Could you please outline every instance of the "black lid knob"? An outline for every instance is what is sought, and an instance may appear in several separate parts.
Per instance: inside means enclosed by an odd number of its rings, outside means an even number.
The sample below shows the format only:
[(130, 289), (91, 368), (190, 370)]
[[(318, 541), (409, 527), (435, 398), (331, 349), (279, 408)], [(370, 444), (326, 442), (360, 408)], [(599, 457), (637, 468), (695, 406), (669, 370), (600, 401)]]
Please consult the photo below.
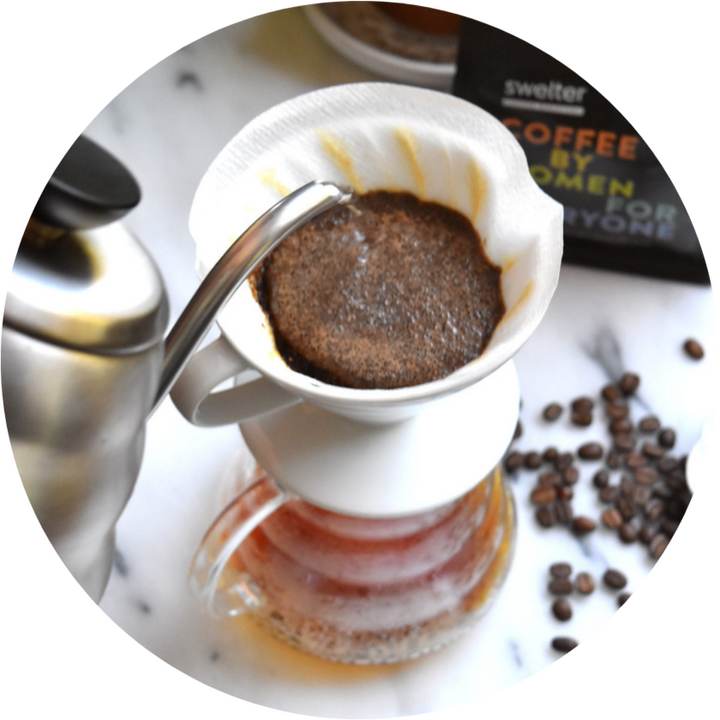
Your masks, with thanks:
[(85, 229), (107, 224), (120, 218), (140, 202), (140, 189), (138, 183), (124, 165), (108, 152), (82, 134), (74, 143), (56, 169), (37, 203), (33, 213), (33, 218), (50, 225), (72, 230)]

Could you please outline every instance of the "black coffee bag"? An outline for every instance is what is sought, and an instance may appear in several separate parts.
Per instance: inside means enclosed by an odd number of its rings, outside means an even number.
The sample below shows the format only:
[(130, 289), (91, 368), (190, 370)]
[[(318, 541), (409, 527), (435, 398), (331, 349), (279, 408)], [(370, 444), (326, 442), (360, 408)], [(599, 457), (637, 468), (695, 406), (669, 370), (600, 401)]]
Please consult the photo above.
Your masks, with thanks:
[(502, 121), (518, 139), (526, 153), (531, 174), (541, 188), (565, 207), (565, 243), (564, 262), (696, 283), (709, 283), (708, 271), (695, 232), (680, 197), (653, 153), (628, 121), (600, 93), (562, 63), (532, 45), (498, 29), (470, 19), (464, 19), (460, 35), (457, 71), (452, 93), (482, 107)]

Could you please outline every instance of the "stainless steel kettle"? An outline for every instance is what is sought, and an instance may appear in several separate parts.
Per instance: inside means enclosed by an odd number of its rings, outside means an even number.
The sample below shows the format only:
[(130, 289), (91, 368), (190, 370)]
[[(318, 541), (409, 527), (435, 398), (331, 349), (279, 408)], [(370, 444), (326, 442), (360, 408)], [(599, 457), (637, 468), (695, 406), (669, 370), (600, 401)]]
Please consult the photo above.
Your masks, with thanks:
[(234, 291), (277, 244), (300, 225), (350, 196), (329, 183), (310, 183), (285, 198), (254, 223), (229, 249), (203, 281), (165, 340), (163, 336), (168, 320), (168, 302), (161, 275), (149, 254), (118, 220), (141, 201), (137, 181), (119, 161), (89, 139), (81, 135), (64, 158), (40, 197), (22, 240), (10, 280), (2, 328), (2, 390), (11, 445), (23, 484), (41, 525), (59, 555), (78, 582), (97, 603), (103, 595), (113, 564), (115, 525), (133, 491), (142, 460), (146, 421), (163, 399)]

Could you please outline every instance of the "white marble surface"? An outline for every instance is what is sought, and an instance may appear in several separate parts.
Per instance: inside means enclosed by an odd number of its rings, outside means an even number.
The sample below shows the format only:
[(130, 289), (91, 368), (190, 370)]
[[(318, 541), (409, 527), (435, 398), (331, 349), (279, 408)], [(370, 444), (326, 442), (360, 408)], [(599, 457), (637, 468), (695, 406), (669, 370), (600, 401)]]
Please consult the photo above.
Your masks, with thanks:
[[(237, 429), (204, 430), (193, 428), (167, 400), (149, 423), (145, 458), (137, 488), (117, 528), (119, 559), (100, 607), (133, 638), (171, 665), (213, 687), (258, 704), (305, 714), (339, 717), (390, 717), (453, 707), (511, 685), (546, 667), (557, 658), (548, 643), (556, 634), (570, 634), (583, 641), (604, 624), (616, 609), (614, 598), (600, 590), (577, 604), (575, 617), (566, 626), (551, 618), (546, 583), (547, 565), (562, 558), (599, 576), (609, 564), (622, 568), (630, 578), (629, 589), (636, 590), (653, 566), (641, 546), (624, 547), (602, 529), (581, 544), (560, 529), (542, 530), (535, 524), (528, 498), (531, 477), (521, 473), (513, 483), (519, 510), (517, 551), (509, 577), (494, 607), (475, 629), (447, 649), (415, 662), (386, 668), (339, 667), (300, 654), (265, 636), (245, 619), (218, 623), (203, 616), (185, 588), (185, 576), (194, 547), (214, 513), (220, 475), (240, 443)], [(126, 220), (157, 260), (167, 284), (174, 319), (197, 286), (193, 244), (186, 227), (194, 189), (205, 168), (230, 137), (257, 113), (291, 96), (326, 85), (377, 78), (347, 62), (321, 42), (298, 9), (255, 18), (202, 39), (154, 67), (119, 95), (92, 123), (87, 133), (121, 158), (136, 174), (144, 191), (143, 203)], [(562, 421), (551, 428), (538, 420), (542, 407), (552, 399), (565, 403), (578, 395), (596, 391), (612, 376), (627, 368), (642, 374), (642, 386), (634, 411), (639, 415), (651, 410), (678, 429), (678, 455), (690, 450), (709, 411), (706, 385), (714, 352), (711, 341), (712, 299), (708, 288), (565, 266), (547, 317), (516, 359), (522, 389), (524, 434), (517, 443), (520, 449), (543, 448), (550, 444), (572, 450), (585, 439), (603, 438), (600, 423), (583, 432)], [(680, 350), (683, 340), (692, 335), (706, 344), (708, 358), (700, 364), (688, 360)], [(592, 469), (588, 465), (578, 488), (575, 507), (598, 513), (586, 481)]]

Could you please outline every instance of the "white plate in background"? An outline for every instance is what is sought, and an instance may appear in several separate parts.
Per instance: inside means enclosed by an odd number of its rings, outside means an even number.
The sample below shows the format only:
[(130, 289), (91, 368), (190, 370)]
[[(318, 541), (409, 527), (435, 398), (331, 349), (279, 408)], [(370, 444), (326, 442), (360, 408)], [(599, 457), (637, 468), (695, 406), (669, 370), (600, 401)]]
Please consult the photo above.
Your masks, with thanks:
[(343, 56), (360, 66), (386, 78), (400, 82), (428, 87), (440, 90), (450, 90), (456, 71), (456, 63), (439, 63), (410, 59), (381, 50), (353, 36), (342, 28), (317, 6), (310, 5), (303, 8), (310, 22), (327, 43)]

